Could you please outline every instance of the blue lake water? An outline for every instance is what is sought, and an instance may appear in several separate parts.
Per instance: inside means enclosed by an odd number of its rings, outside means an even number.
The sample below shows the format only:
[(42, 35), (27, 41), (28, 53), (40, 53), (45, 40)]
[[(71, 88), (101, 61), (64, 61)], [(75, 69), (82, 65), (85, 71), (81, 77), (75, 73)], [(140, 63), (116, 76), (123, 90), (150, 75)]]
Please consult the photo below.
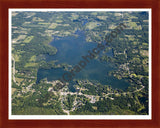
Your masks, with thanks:
[[(83, 60), (82, 57), (88, 55), (88, 50), (90, 50), (90, 51), (97, 46), (97, 43), (89, 43), (85, 41), (85, 35), (83, 32), (77, 31), (76, 34), (78, 34), (78, 37), (72, 36), (65, 37), (61, 39), (55, 39), (49, 44), (57, 48), (58, 51), (57, 51), (56, 55), (52, 56), (47, 55), (46, 57), (46, 61), (56, 60), (58, 61), (57, 64), (60, 63), (65, 63), (73, 66), (78, 64), (79, 61)], [(74, 79), (77, 79), (86, 80), (86, 79), (99, 82), (104, 85), (110, 85), (114, 88), (117, 88), (124, 89), (129, 86), (129, 82), (128, 84), (125, 80), (120, 80), (115, 78), (112, 76), (108, 76), (109, 71), (111, 71), (115, 69), (115, 68), (112, 64), (108, 63), (103, 63), (98, 60), (100, 59), (92, 59), (94, 60), (90, 60), (90, 61), (81, 72), (77, 73)], [(47, 78), (48, 80), (49, 81), (56, 80), (62, 77), (62, 76), (66, 71), (65, 72), (63, 68), (55, 68), (51, 69), (39, 69), (38, 72), (37, 77), (37, 81), (42, 80), (40, 79)], [(108, 56), (113, 57), (113, 55), (112, 48), (107, 54)], [(72, 85), (74, 83), (70, 82), (70, 89), (73, 90)], [(103, 51), (100, 51), (102, 52), (98, 55), (101, 55)]]

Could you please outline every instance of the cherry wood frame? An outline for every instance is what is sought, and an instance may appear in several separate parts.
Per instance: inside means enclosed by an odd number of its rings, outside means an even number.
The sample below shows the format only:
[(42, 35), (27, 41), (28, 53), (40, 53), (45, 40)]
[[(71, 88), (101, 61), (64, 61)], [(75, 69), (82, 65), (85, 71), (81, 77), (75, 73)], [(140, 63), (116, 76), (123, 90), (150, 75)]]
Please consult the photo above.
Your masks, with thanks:
[[(160, 59), (159, 54), (160, 56), (159, 50), (160, 44), (159, 38), (160, 34), (158, 30), (160, 30), (160, 12), (159, 14), (160, 8), (160, 0), (130, 0), (132, 1), (126, 0), (71, 0), (32, 0), (33, 1), (28, 0), (0, 0), (0, 128), (29, 128), (27, 127), (34, 128), (67, 128), (65, 127), (73, 128), (77, 127), (78, 128), (88, 128), (92, 127), (97, 128), (103, 127), (102, 128), (110, 127), (114, 128), (114, 127), (118, 128), (135, 127), (140, 128), (138, 127), (147, 128), (160, 128), (160, 70)], [(8, 117), (8, 59), (8, 37), (9, 33), (8, 28), (8, 8), (151, 8), (152, 10), (152, 119), (150, 120), (9, 120)]]

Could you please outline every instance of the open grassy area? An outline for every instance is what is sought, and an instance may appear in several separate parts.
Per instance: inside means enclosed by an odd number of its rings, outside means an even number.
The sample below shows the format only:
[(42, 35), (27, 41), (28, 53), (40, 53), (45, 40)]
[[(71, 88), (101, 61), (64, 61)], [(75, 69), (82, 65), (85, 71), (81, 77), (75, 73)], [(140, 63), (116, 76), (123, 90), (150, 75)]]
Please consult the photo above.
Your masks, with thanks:
[(115, 16), (121, 16), (123, 14), (121, 13), (115, 13)]
[(110, 26), (109, 24), (109, 29), (115, 29), (117, 27), (113, 24), (111, 24)]
[(51, 23), (40, 22), (37, 24), (48, 25)]
[(97, 12), (93, 12), (93, 13), (90, 14), (92, 15), (97, 15)]
[(98, 26), (99, 23), (97, 22), (90, 22), (86, 24), (86, 28), (90, 29), (90, 30)]
[(65, 31), (64, 34), (66, 35), (70, 35), (71, 33), (72, 32)]
[(61, 20), (56, 20), (57, 24), (58, 23), (64, 22)]
[(147, 64), (149, 62), (148, 59), (148, 58), (144, 59), (143, 58), (142, 64)]
[(18, 38), (18, 40), (25, 39), (26, 35), (20, 35)]
[(98, 19), (102, 20), (106, 20), (108, 16), (97, 16)]
[(134, 16), (130, 16), (129, 19), (138, 19), (138, 17)]
[(16, 55), (13, 56), (16, 62), (19, 61), (19, 60), (21, 56), (16, 54)]
[(38, 64), (39, 63), (26, 63), (25, 67), (36, 67)]
[(129, 21), (128, 26), (134, 27), (137, 27), (137, 24), (134, 22), (130, 22)]
[(21, 78), (16, 77), (15, 79), (19, 84), (25, 79)]
[(79, 17), (79, 15), (73, 14), (72, 15), (71, 19), (74, 20), (78, 19)]
[(56, 23), (52, 23), (49, 27), (49, 29), (55, 29), (56, 28), (58, 24)]
[(22, 42), (27, 43), (28, 43), (35, 37), (33, 36), (29, 36)]
[(149, 54), (148, 50), (141, 50), (140, 53), (142, 56), (149, 56)]
[(19, 13), (14, 12), (12, 12), (12, 16), (15, 16)]
[(130, 27), (135, 29), (136, 30), (141, 30), (142, 29), (141, 25), (137, 25), (136, 22), (128, 22), (128, 26), (130, 26)]
[(44, 20), (38, 17), (33, 17), (33, 19), (31, 20), (36, 21), (44, 21)]
[(147, 46), (148, 46), (148, 43), (142, 43), (142, 45)]
[(36, 56), (34, 55), (30, 58), (29, 62), (30, 60), (32, 62), (36, 60)]
[(11, 91), (12, 96), (16, 90), (16, 88), (12, 88)]

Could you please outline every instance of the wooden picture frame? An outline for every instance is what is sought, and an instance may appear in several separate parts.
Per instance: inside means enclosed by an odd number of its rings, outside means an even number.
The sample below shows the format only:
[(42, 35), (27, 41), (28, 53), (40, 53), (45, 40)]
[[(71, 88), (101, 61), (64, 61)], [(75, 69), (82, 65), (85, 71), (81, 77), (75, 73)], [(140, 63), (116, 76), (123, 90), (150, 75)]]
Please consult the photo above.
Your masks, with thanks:
[[(71, 0), (67, 1), (63, 0), (55, 1), (57, 0), (43, 1), (39, 1), (35, 0), (29, 1), (21, 0), (7, 1), (1, 0), (0, 3), (0, 87), (0, 127), (5, 128), (24, 128), (28, 127), (47, 128), (55, 127), (57, 128), (76, 127), (83, 128), (98, 127), (96, 128), (102, 127), (106, 128), (107, 127), (140, 127), (149, 128), (153, 127), (156, 128), (160, 127), (160, 109), (159, 111), (160, 105), (160, 79), (160, 70), (159, 63), (160, 65), (159, 52), (159, 46), (160, 48), (159, 39), (159, 34), (160, 24), (159, 26), (160, 21), (159, 17), (160, 15), (159, 10), (160, 6), (160, 2), (157, 0), (142, 0), (138, 1), (138, 0), (133, 1), (125, 0), (115, 0), (111, 1), (99, 0), (101, 1), (96, 0), (92, 1), (93, 0), (77, 0), (75, 1)], [(9, 120), (8, 113), (9, 110), (8, 105), (8, 97), (9, 99), (8, 88), (9, 83), (8, 80), (8, 64), (9, 62), (8, 57), (9, 49), (8, 51), (9, 43), (8, 45), (9, 40), (8, 33), (9, 28), (8, 24), (9, 8), (107, 8), (143, 8), (152, 8), (152, 103), (152, 119), (150, 120), (93, 120), (49, 120)]]

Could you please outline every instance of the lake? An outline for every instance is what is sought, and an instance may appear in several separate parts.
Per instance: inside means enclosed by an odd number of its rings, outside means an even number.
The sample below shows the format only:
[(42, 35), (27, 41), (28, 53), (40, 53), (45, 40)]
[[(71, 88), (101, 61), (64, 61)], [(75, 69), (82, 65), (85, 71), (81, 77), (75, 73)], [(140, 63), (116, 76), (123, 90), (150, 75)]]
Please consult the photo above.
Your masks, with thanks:
[[(84, 56), (88, 55), (88, 50), (91, 50), (97, 46), (97, 43), (91, 42), (86, 42), (85, 40), (85, 36), (84, 32), (80, 31), (77, 31), (76, 34), (78, 34), (78, 37), (72, 36), (65, 37), (58, 39), (54, 38), (52, 42), (49, 44), (57, 48), (57, 50), (58, 50), (56, 54), (52, 56), (46, 55), (46, 61), (48, 61), (57, 60), (56, 64), (63, 63), (65, 63), (73, 66), (77, 64), (78, 64), (78, 62), (82, 60), (82, 57), (80, 56)], [(112, 76), (110, 76), (108, 75), (109, 71), (111, 71), (115, 69), (114, 65), (113, 65), (110, 63), (104, 63), (100, 61), (98, 60), (100, 59), (92, 59), (81, 72), (77, 73), (74, 79), (84, 80), (88, 79), (89, 80), (98, 82), (104, 85), (111, 85), (113, 89), (114, 88), (124, 89), (128, 87), (130, 84), (124, 80), (120, 80)], [(38, 81), (44, 78), (47, 78), (48, 81), (56, 80), (62, 77), (63, 73), (65, 73), (64, 69), (62, 68), (53, 68), (51, 69), (39, 69), (38, 72), (37, 77), (37, 81)], [(111, 57), (113, 57), (113, 53), (111, 48), (106, 54)], [(72, 86), (73, 82), (71, 80), (70, 85), (70, 90), (74, 91), (73, 87)], [(101, 56), (103, 51), (100, 52), (102, 53), (98, 54)]]

